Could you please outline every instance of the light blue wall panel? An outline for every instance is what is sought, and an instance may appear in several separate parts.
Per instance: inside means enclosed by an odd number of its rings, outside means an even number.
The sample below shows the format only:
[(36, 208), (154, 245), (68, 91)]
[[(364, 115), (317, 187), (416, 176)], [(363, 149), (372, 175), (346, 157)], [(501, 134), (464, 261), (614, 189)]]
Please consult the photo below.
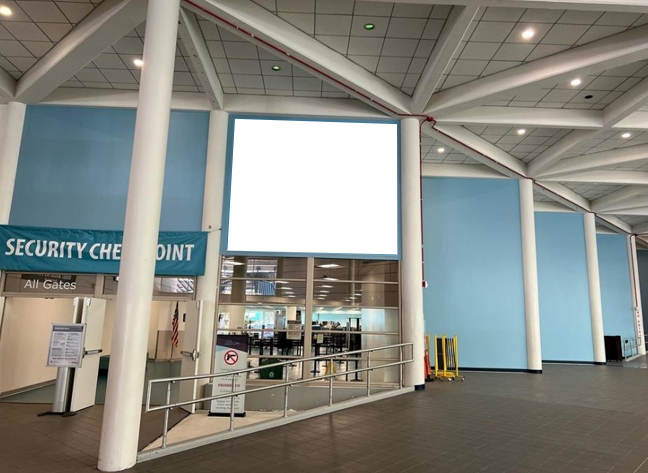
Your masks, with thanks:
[(542, 360), (557, 361), (594, 361), (590, 315), (589, 296), (583, 215), (579, 213), (558, 213), (536, 212), (536, 243), (537, 255), (542, 351)]
[(648, 327), (648, 250), (637, 250), (638, 267), (640, 284), (642, 308), (643, 312), (644, 332)]
[(635, 338), (635, 333), (628, 255), (627, 238), (623, 235), (617, 235), (599, 234), (597, 238), (602, 303), (605, 335), (619, 335), (624, 339)]
[(527, 369), (518, 182), (514, 180), (438, 178), (425, 178), (423, 184), (425, 271), (429, 286), (424, 292), (426, 333), (459, 335), (459, 359), (461, 367), (520, 369)]
[[(20, 225), (115, 230), (123, 228), (135, 122), (135, 110), (123, 109), (45, 106), (29, 106), (27, 111), (10, 220), (11, 224)], [(161, 231), (200, 230), (201, 222), (209, 115), (205, 112), (174, 111), (171, 115), (161, 220)]]

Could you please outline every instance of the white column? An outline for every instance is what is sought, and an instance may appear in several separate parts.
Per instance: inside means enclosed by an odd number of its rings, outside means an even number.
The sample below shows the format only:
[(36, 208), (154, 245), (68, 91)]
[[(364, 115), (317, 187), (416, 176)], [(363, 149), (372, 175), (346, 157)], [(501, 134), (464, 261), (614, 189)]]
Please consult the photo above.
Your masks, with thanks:
[(640, 339), (638, 348), (638, 352), (641, 356), (646, 354), (646, 349), (644, 337), (643, 319), (641, 295), (641, 290), (638, 266), (636, 242), (636, 235), (631, 235), (629, 238), (628, 244), (630, 268), (631, 286), (633, 305), (633, 313), (636, 337)]
[(18, 102), (11, 102), (5, 106), (1, 106), (0, 110), (4, 108), (4, 119), (0, 125), (0, 224), (8, 224), (14, 191), (14, 187), (26, 110), (26, 105)]
[(605, 364), (606, 358), (604, 340), (604, 330), (599, 271), (597, 244), (595, 222), (595, 214), (589, 212), (584, 214), (584, 224), (586, 255), (588, 276), (590, 308), (591, 326), (593, 340), (594, 360), (596, 364)]
[(101, 436), (98, 468), (103, 471), (119, 471), (135, 465), (141, 416), (147, 346), (165, 166), (179, 10), (179, 0), (149, 0), (147, 13), (145, 42), (131, 167), (121, 260), (109, 373)]
[(415, 118), (403, 118), (401, 122), (401, 187), (402, 243), (401, 284), (402, 306), (401, 310), (402, 324), (402, 339), (404, 343), (413, 343), (413, 362), (405, 365), (404, 376), (404, 385), (421, 389), (425, 388), (424, 341), (424, 328), (422, 254), (421, 183), (420, 138), (419, 120)]
[[(198, 363), (198, 374), (205, 374), (210, 373), (212, 369), (211, 363), (213, 358), (214, 330), (219, 283), (221, 222), (222, 213), (228, 119), (228, 114), (223, 111), (212, 111), (210, 117), (209, 136), (205, 177), (202, 230), (208, 233), (205, 272), (203, 276), (198, 277), (197, 284), (196, 298), (203, 301), (203, 310)], [(209, 380), (198, 380), (199, 386), (206, 384)]]
[(526, 339), (527, 353), (527, 368), (529, 372), (538, 373), (542, 372), (541, 336), (540, 331), (539, 296), (538, 288), (535, 219), (533, 193), (533, 182), (529, 179), (519, 179), (519, 186), (522, 248), (523, 277), (525, 304)]

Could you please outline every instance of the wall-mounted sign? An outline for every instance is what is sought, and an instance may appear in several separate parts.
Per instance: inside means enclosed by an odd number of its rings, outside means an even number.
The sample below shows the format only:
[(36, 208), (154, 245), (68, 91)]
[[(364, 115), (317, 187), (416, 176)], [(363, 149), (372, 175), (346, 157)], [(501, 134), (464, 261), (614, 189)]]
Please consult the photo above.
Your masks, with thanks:
[(84, 350), (86, 324), (52, 324), (52, 329), (49, 347), (47, 365), (49, 367), (70, 367), (81, 368)]
[[(117, 231), (98, 231), (0, 225), (0, 269), (15, 271), (91, 273), (118, 274), (121, 256), (123, 232)], [(158, 242), (156, 256), (156, 275), (204, 275), (207, 234), (203, 232), (160, 232)]]
[(5, 278), (4, 293), (17, 294), (62, 295), (93, 295), (95, 291), (96, 279), (96, 275), (78, 274), (54, 274), (32, 273), (7, 273)]

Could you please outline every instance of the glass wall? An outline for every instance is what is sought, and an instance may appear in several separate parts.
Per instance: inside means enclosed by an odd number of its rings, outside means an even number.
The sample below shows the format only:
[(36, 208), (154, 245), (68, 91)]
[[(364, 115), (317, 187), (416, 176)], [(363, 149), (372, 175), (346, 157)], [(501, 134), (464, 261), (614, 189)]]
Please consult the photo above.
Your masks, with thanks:
[[(250, 339), (249, 358), (251, 366), (287, 359), (339, 353), (400, 343), (399, 290), (399, 262), (393, 261), (224, 256), (221, 261), (221, 272), (218, 315), (218, 334), (247, 334)], [(366, 366), (366, 353), (351, 361), (338, 360), (334, 363), (337, 373)], [(398, 360), (398, 349), (373, 353), (370, 363), (374, 366)], [(372, 382), (397, 382), (397, 368), (373, 371)], [(325, 374), (326, 363), (313, 363), (311, 374)], [(362, 374), (340, 377), (347, 381), (362, 381)], [(307, 278), (309, 264), (312, 276)], [(305, 375), (299, 371), (297, 377)]]

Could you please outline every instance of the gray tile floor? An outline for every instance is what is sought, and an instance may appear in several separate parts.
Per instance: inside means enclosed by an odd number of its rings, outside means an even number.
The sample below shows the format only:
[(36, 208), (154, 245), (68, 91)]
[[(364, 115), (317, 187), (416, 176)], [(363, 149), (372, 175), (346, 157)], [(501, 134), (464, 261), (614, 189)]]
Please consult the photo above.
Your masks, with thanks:
[[(304, 421), (137, 465), (132, 471), (143, 473), (260, 472), (394, 472), (572, 472), (648, 473), (648, 370), (600, 366), (545, 365), (543, 375), (504, 373), (466, 373), (466, 382), (428, 383), (426, 390)], [(91, 451), (79, 459), (52, 459), (57, 439), (34, 439), (29, 433), (39, 425), (31, 419), (29, 425), (11, 423), (13, 404), (0, 405), (0, 462), (2, 471), (21, 471), (74, 472), (89, 471), (93, 456)], [(21, 466), (14, 460), (19, 455), (28, 462)], [(3, 438), (10, 438), (13, 446), (7, 450)], [(6, 465), (16, 465), (14, 470), (5, 470)]]

